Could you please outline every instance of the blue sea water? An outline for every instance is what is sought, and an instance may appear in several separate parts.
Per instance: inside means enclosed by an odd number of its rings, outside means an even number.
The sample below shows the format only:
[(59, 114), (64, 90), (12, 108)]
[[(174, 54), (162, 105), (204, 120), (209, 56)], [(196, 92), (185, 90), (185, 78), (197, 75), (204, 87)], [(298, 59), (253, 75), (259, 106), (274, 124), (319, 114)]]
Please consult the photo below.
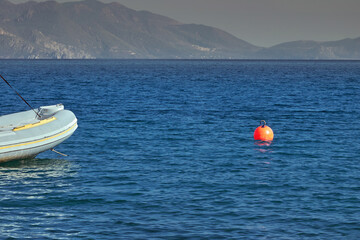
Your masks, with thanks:
[[(79, 128), (71, 138), (56, 148), (70, 157), (63, 157), (52, 152), (42, 153), (32, 160), (10, 162), (0, 165), (0, 239), (360, 239), (360, 61), (256, 61), (148, 60), (0, 60), (0, 72), (33, 107), (61, 103), (77, 115)], [(26, 106), (6, 84), (0, 82), (0, 115), (27, 110)], [(261, 120), (265, 120), (275, 133), (274, 141), (269, 145), (253, 141), (253, 133)]]

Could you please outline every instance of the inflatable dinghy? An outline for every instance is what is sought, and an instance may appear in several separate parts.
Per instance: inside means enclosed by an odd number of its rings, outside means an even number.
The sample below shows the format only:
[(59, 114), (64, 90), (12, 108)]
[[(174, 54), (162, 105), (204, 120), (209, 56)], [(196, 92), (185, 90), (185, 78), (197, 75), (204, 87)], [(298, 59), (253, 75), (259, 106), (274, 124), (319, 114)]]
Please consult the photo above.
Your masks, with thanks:
[(34, 110), (33, 112), (32, 110), (0, 116), (0, 162), (5, 162), (13, 160), (33, 158), (38, 154), (47, 150), (53, 149), (56, 146), (71, 136), (77, 128), (77, 118), (71, 111), (65, 110), (63, 104), (56, 104), (58, 105), (44, 106)]

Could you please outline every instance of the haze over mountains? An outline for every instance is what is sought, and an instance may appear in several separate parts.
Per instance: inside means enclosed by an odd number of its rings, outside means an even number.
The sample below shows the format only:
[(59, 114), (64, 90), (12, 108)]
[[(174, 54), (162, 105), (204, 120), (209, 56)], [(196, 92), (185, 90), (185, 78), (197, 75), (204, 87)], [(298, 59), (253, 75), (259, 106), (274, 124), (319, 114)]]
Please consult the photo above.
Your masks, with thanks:
[(81, 58), (136, 58), (197, 59), (201, 58), (210, 59), (360, 59), (360, 38), (329, 42), (299, 41), (280, 44), (269, 48), (265, 48), (253, 45), (219, 29), (203, 25), (181, 23), (173, 19), (146, 11), (135, 11), (117, 3), (106, 4), (96, 0), (89, 0), (77, 2), (58, 3), (54, 1), (40, 2), (28, 2), (21, 4), (14, 4), (6, 0), (0, 0), (0, 58), (19, 58), (24, 59), (47, 58), (64, 59)]

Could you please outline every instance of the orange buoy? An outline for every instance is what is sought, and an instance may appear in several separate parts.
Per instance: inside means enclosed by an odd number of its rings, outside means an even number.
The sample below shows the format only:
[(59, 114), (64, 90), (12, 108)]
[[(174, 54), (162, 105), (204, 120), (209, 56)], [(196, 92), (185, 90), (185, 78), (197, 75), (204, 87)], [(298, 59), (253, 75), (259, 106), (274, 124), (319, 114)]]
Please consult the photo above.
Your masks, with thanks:
[(268, 141), (272, 141), (274, 137), (274, 135), (272, 129), (270, 127), (266, 126), (266, 122), (263, 120), (260, 121), (260, 126), (256, 128), (255, 132), (254, 133), (254, 140)]

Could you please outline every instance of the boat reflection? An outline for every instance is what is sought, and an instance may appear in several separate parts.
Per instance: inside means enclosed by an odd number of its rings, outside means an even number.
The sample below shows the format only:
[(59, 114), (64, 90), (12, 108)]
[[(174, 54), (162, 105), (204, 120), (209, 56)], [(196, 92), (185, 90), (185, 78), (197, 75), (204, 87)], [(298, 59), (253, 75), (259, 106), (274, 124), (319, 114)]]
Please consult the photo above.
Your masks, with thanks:
[(61, 159), (53, 159), (47, 158), (43, 159), (37, 158), (33, 158), (35, 159), (17, 160), (0, 164), (0, 179), (5, 180), (12, 180), (28, 178), (61, 177), (74, 175), (76, 172), (76, 168), (73, 163), (67, 160)]

